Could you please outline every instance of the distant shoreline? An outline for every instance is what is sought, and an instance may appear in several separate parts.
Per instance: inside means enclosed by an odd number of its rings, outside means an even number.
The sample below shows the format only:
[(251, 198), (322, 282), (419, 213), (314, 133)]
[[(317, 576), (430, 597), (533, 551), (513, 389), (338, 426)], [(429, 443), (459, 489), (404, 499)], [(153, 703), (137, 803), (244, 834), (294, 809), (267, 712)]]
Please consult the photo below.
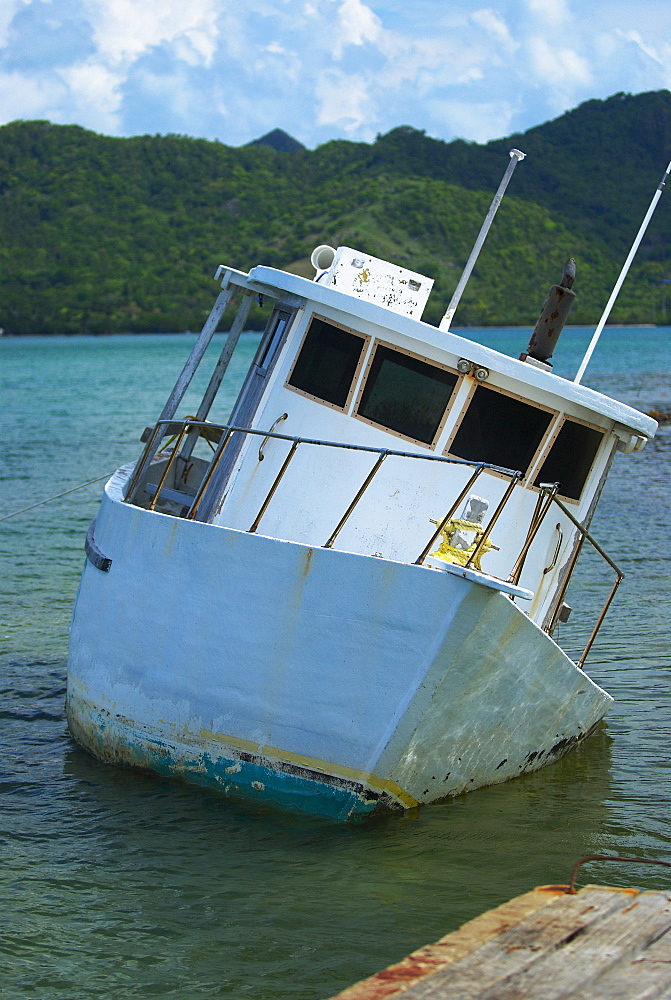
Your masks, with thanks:
[[(101, 338), (119, 336), (129, 337), (140, 336), (198, 336), (198, 331), (113, 331), (101, 333), (55, 333), (45, 332), (37, 334), (33, 333), (14, 333), (6, 332), (0, 333), (0, 339), (25, 339), (55, 336), (68, 338), (89, 337)], [(456, 326), (450, 328), (450, 332), (460, 331), (460, 335), (466, 335), (469, 330), (510, 331), (530, 331), (534, 329), (533, 325), (524, 325), (520, 326), (491, 324), (479, 326), (473, 325), (460, 327)], [(633, 323), (615, 323), (606, 325), (605, 329), (666, 329), (671, 328), (671, 324)], [(596, 324), (566, 324), (564, 330), (591, 330), (595, 328)], [(263, 333), (263, 328), (245, 330), (242, 334)], [(219, 330), (217, 334), (227, 334), (227, 330)]]

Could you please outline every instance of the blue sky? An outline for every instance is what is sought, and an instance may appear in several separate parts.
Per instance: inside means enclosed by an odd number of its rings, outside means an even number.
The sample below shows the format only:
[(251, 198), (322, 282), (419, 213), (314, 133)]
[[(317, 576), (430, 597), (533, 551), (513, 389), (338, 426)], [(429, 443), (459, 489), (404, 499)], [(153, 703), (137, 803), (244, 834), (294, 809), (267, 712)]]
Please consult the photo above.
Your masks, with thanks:
[(241, 145), (279, 126), (311, 148), (333, 138), (369, 141), (399, 124), (408, 124), (446, 140), (458, 137), (481, 142), (540, 124), (590, 98), (671, 88), (671, 2), (662, 0), (495, 0), (490, 4), (459, 0), (235, 0), (0, 0), (0, 122), (37, 118), (78, 125), (113, 136), (174, 132)]

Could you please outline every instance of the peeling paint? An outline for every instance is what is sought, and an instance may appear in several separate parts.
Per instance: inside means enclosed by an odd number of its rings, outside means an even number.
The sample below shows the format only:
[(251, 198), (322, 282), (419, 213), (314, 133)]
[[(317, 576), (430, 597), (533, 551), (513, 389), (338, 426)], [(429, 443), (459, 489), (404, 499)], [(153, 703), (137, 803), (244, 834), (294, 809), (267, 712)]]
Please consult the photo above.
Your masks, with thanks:
[[(121, 537), (131, 521), (145, 521), (119, 558), (117, 574), (86, 573), (73, 622), (68, 682), (68, 717), (74, 737), (101, 759), (206, 785), (227, 794), (343, 820), (361, 817), (379, 809), (408, 808), (517, 776), (563, 755), (604, 713), (610, 701), (508, 598), (460, 578), (435, 574), (416, 566), (185, 521), (133, 509), (106, 495), (99, 520)], [(146, 670), (147, 636), (138, 628), (122, 628), (139, 607), (151, 621), (167, 613), (164, 629), (152, 636), (157, 667)], [(231, 613), (239, 604), (248, 609), (266, 608), (250, 628), (250, 617)], [(168, 560), (164, 553), (176, 523), (190, 545), (178, 538)], [(137, 563), (163, 585), (148, 593)], [(220, 594), (220, 612), (213, 613), (211, 594)], [(100, 641), (91, 649), (93, 630)]]
[(327, 274), (326, 283), (358, 298), (380, 303), (395, 312), (420, 318), (433, 284), (433, 279), (371, 256), (357, 252), (348, 247), (339, 247)]
[[(140, 727), (120, 723), (103, 710), (98, 710), (70, 691), (66, 706), (70, 731), (76, 740), (95, 756), (107, 762), (155, 772), (165, 776), (180, 778), (214, 788), (232, 797), (244, 798), (262, 791), (267, 804), (318, 815), (340, 821), (363, 819), (380, 804), (388, 808), (400, 808), (397, 802), (383, 792), (377, 792), (361, 783), (314, 771), (284, 761), (270, 760), (213, 744), (208, 749), (171, 740), (160, 740)], [(229, 779), (230, 774), (240, 775), (238, 783), (232, 784)]]
[(549, 749), (549, 754), (555, 756), (562, 756), (568, 752), (571, 748), (584, 738), (588, 734), (579, 734), (574, 736), (564, 738), (560, 740)]

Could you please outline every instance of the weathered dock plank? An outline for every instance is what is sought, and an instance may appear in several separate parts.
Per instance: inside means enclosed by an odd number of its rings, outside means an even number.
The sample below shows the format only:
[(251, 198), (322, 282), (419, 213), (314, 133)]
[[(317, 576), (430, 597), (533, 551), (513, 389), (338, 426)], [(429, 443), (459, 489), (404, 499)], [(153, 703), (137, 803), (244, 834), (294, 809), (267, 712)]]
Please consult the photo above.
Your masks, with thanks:
[(653, 1000), (671, 997), (671, 893), (592, 886), (570, 895), (565, 887), (551, 886), (538, 888), (474, 919), (434, 944), (414, 952), (403, 961), (345, 990), (332, 1000), (389, 1000), (402, 994), (402, 1000), (558, 1000), (570, 996), (572, 1000)]
[(667, 933), (652, 944), (642, 955), (631, 958), (627, 961), (614, 966), (595, 981), (584, 986), (573, 994), (570, 1000), (655, 1000), (671, 997), (671, 934)]

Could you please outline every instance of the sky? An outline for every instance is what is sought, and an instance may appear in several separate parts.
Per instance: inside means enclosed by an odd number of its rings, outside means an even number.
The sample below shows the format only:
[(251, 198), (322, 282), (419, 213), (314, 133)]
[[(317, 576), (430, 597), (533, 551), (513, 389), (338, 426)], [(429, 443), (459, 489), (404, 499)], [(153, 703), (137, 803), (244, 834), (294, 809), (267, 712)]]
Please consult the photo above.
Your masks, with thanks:
[(336, 137), (367, 142), (399, 125), (411, 125), (434, 137), (485, 142), (544, 123), (590, 98), (671, 88), (671, 1), (663, 0), (496, 0), (488, 6), (465, 0), (0, 0), (0, 125), (16, 119), (46, 119), (58, 124), (77, 124), (100, 133), (117, 136), (176, 133), (240, 146), (279, 126), (311, 149)]

